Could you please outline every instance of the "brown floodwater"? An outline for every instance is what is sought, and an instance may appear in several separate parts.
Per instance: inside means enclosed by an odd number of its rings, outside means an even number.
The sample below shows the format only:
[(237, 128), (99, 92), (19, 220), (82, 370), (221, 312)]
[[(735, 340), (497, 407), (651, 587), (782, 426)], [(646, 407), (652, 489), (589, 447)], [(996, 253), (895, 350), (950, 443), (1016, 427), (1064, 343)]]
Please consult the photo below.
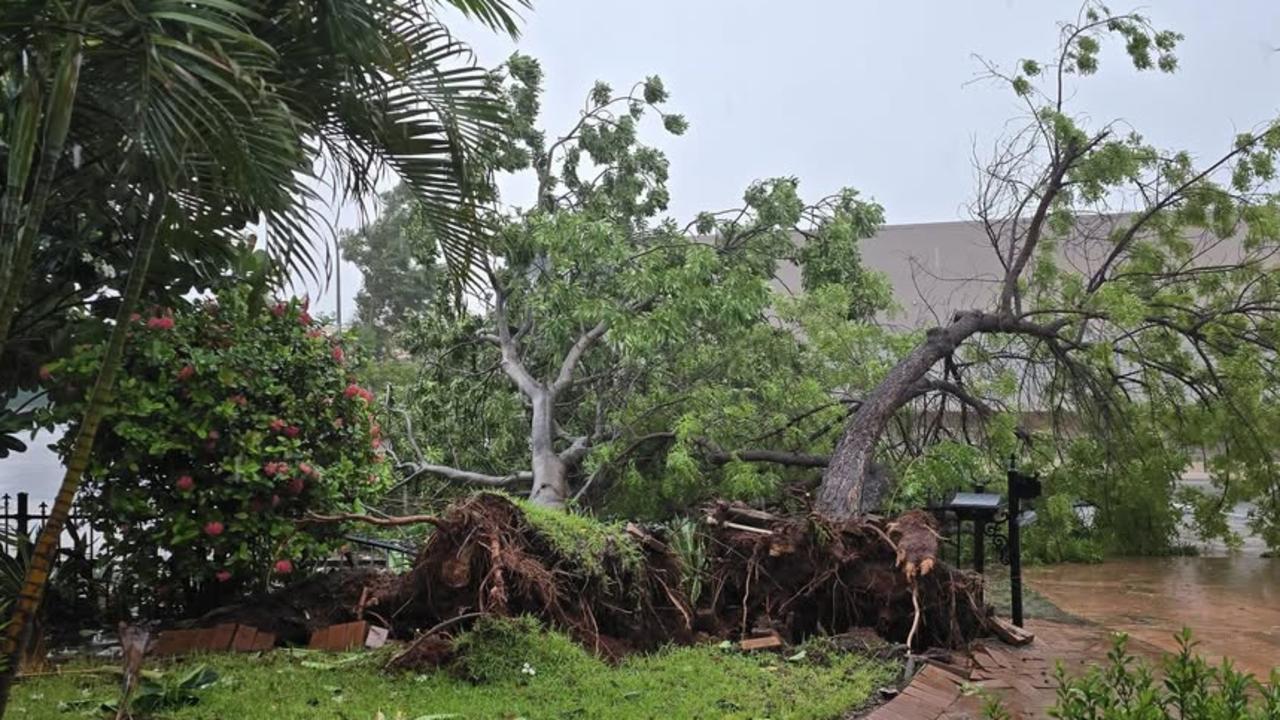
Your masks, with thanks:
[(1028, 585), (1071, 614), (1171, 651), (1177, 647), (1172, 636), (1184, 626), (1191, 628), (1204, 656), (1214, 661), (1230, 656), (1238, 667), (1263, 677), (1280, 664), (1280, 559), (1236, 556), (1120, 559), (1094, 565), (1061, 565), (1031, 568), (1025, 571)]

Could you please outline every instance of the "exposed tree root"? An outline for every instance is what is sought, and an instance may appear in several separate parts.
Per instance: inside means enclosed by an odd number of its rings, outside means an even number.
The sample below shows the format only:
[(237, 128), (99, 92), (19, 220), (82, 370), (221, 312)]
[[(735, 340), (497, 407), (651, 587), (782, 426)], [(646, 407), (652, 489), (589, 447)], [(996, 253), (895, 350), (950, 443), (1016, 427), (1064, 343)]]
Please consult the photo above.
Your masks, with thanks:
[[(885, 640), (919, 649), (934, 646), (957, 648), (988, 632), (989, 610), (979, 603), (981, 578), (949, 567), (938, 559), (938, 536), (931, 516), (913, 511), (890, 522), (870, 515), (834, 523), (815, 516), (779, 517), (738, 504), (718, 503), (706, 509), (702, 567), (685, 569), (661, 533), (633, 525), (608, 526), (530, 508), (499, 494), (482, 493), (458, 502), (430, 521), (436, 526), (409, 573), (399, 577), (355, 572), (346, 580), (332, 578), (288, 593), (295, 605), (316, 604), (302, 611), (307, 617), (332, 623), (360, 615), (390, 626), (395, 636), (418, 641), (392, 663), (401, 666), (438, 662), (448, 648), (444, 637), (470, 617), (532, 615), (568, 634), (607, 659), (668, 644), (690, 642), (700, 635), (735, 639), (774, 631), (791, 642), (822, 633), (836, 635), (868, 627)], [(696, 574), (704, 591), (691, 603), (687, 583)]]

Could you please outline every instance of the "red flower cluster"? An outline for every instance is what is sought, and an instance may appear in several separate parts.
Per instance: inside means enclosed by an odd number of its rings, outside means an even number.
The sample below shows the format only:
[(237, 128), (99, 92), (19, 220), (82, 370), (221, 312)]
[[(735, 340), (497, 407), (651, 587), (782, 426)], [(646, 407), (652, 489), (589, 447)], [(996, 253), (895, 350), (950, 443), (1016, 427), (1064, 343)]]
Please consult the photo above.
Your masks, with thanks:
[(288, 473), (289, 469), (289, 464), (282, 461), (273, 461), (265, 464), (263, 468), (264, 473), (269, 477), (273, 477), (277, 475)]
[(335, 362), (339, 364), (344, 364), (345, 360), (345, 355), (343, 350), (341, 346), (334, 346), (332, 352), (332, 356)]
[(190, 492), (194, 487), (194, 479), (189, 475), (181, 475), (175, 483), (175, 487), (182, 492)]
[(271, 309), (272, 314), (276, 317), (282, 317), (286, 314), (288, 307), (284, 302), (276, 302)]
[(283, 419), (279, 418), (274, 418), (269, 424), (269, 429), (273, 432), (281, 432), (286, 427), (286, 423)]
[(372, 392), (366, 389), (362, 388), (353, 382), (347, 386), (344, 391), (344, 397), (351, 399), (358, 396), (366, 402), (372, 402), (373, 398)]
[(225, 528), (222, 522), (215, 520), (207, 522), (203, 529), (205, 534), (214, 537), (221, 535)]
[(181, 382), (189, 379), (195, 375), (195, 368), (190, 364), (186, 364), (176, 373), (176, 379)]
[(290, 560), (286, 559), (281, 559), (276, 562), (274, 566), (275, 573), (286, 575), (291, 573), (293, 569), (293, 566)]
[(152, 317), (147, 322), (147, 328), (157, 330), (169, 330), (173, 328), (175, 323), (172, 317), (168, 316), (161, 317)]
[(290, 425), (285, 427), (283, 432), (287, 437), (291, 438), (295, 438), (299, 436), (301, 431), (300, 428), (294, 425)]

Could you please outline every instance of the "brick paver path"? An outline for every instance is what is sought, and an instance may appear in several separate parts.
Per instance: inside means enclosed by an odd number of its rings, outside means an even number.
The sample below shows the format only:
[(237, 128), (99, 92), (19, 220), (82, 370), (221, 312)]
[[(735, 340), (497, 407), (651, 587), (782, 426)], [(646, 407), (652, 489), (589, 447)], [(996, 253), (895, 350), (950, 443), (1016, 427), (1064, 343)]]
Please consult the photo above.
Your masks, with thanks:
[[(1071, 673), (1080, 673), (1089, 665), (1104, 662), (1111, 645), (1111, 634), (1106, 628), (1030, 620), (1026, 628), (1035, 635), (1035, 641), (1023, 647), (1011, 647), (991, 638), (976, 643), (965, 666), (930, 665), (921, 670), (899, 696), (873, 711), (865, 720), (977, 720), (983, 717), (984, 693), (998, 697), (1014, 719), (1047, 718), (1046, 710), (1054, 703), (1056, 683), (1053, 676), (1056, 663), (1061, 661)], [(1129, 649), (1133, 654), (1153, 660), (1160, 657), (1162, 651), (1151, 645), (1130, 640)]]

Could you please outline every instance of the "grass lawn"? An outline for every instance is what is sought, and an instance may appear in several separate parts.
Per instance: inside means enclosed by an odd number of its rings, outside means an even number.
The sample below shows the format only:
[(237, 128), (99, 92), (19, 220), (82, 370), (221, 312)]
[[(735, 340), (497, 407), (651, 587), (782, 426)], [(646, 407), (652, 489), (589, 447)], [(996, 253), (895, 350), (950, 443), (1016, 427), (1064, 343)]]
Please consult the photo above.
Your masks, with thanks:
[[(836, 718), (863, 704), (899, 670), (896, 666), (812, 645), (790, 655), (748, 654), (711, 645), (668, 649), (652, 655), (632, 657), (615, 667), (602, 663), (559, 634), (535, 631), (531, 633), (495, 633), (462, 641), (462, 660), (449, 670), (388, 675), (379, 670), (388, 652), (340, 654), (279, 650), (263, 655), (213, 655), (170, 662), (151, 662), (147, 667), (174, 679), (200, 664), (207, 664), (220, 676), (214, 684), (197, 692), (198, 704), (167, 711), (160, 716), (185, 719), (284, 719), (415, 720), (455, 718), (680, 718)], [(113, 699), (119, 676), (107, 673), (69, 672), (60, 675), (28, 678), (16, 686), (8, 718), (46, 718), (103, 717), (98, 704)], [(82, 671), (102, 665), (85, 660), (65, 667), (66, 671)]]

